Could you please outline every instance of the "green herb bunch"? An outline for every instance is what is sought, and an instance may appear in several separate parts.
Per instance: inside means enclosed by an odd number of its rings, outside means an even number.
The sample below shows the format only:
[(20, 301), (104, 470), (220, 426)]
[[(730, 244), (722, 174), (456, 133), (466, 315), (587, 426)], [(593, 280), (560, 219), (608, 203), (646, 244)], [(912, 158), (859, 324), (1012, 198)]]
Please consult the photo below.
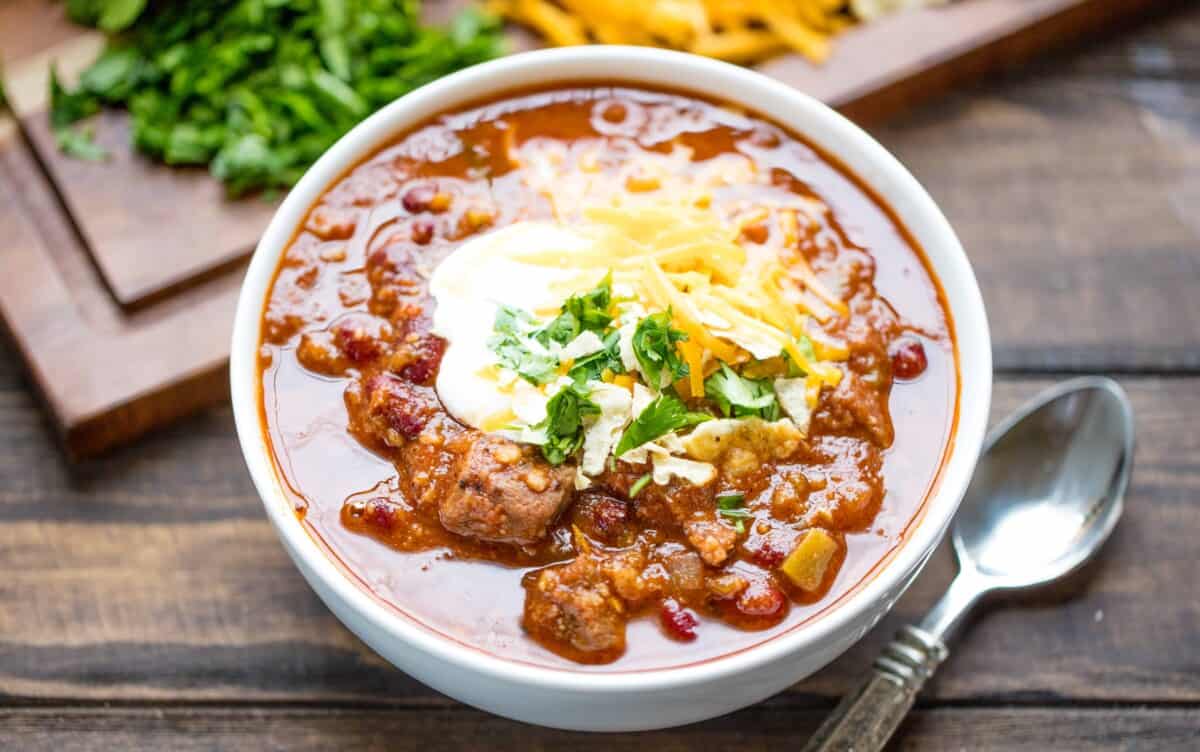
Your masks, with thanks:
[(445, 30), (421, 24), (419, 2), (410, 0), (68, 0), (68, 11), (80, 22), (96, 25), (112, 35), (104, 52), (81, 76), (77, 88), (67, 91), (54, 75), (51, 81), (51, 118), (61, 147), (82, 158), (103, 158), (103, 152), (86, 138), (88, 132), (70, 126), (106, 106), (124, 106), (130, 111), (132, 145), (152, 158), (173, 165), (207, 165), (233, 196), (256, 189), (290, 187), (316, 158), (353, 125), (389, 101), (453, 71), (497, 56), (503, 52), (499, 22), (472, 9), (459, 14)]

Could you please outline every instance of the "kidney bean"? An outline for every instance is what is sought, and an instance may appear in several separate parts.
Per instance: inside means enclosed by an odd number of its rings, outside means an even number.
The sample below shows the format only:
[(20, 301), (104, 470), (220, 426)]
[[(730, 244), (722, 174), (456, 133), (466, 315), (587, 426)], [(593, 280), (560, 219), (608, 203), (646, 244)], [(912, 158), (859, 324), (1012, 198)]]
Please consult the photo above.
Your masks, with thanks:
[(696, 631), (699, 621), (693, 612), (682, 607), (675, 599), (665, 599), (660, 609), (660, 620), (668, 636), (676, 640), (685, 642), (695, 640), (697, 636)]
[(927, 367), (927, 357), (922, 343), (914, 338), (906, 337), (897, 341), (891, 349), (892, 373), (898, 380), (914, 380), (921, 376)]

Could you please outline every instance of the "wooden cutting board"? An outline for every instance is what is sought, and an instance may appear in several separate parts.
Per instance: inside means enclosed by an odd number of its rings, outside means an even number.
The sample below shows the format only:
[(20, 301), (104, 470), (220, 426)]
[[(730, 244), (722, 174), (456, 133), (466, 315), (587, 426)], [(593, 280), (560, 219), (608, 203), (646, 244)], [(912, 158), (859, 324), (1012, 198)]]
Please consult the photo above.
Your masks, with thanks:
[[(0, 50), (12, 112), (0, 111), (0, 311), (71, 457), (89, 456), (227, 396), (226, 367), (233, 310), (244, 262), (274, 209), (263, 199), (229, 201), (205, 172), (157, 166), (128, 150), (125, 116), (107, 112), (96, 119), (96, 137), (114, 156), (102, 165), (72, 160), (57, 152), (46, 116), (46, 81), (51, 60), (68, 80), (92, 60), (104, 42), (97, 34), (70, 25), (60, 4), (42, 0), (0, 0)], [(877, 120), (988, 73), (1112, 27), (1170, 0), (965, 0), (946, 7), (901, 13), (839, 36), (830, 61), (819, 68), (796, 56), (779, 57), (759, 66), (760, 70), (823, 100), (860, 122)], [(445, 16), (458, 2), (425, 3), (432, 16)]]

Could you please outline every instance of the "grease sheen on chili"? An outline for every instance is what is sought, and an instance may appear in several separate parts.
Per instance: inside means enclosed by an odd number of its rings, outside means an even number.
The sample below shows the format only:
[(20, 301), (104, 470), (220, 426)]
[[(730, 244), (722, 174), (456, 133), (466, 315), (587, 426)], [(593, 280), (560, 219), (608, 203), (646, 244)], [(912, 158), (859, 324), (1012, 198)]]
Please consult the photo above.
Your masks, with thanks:
[[(435, 118), (379, 149), (325, 190), (283, 256), (264, 308), (261, 352), (262, 419), (278, 472), (309, 532), (374, 596), (430, 628), (470, 646), (510, 659), (595, 670), (660, 668), (691, 663), (748, 647), (813, 617), (855, 587), (896, 548), (936, 481), (957, 418), (958, 378), (951, 322), (939, 287), (915, 242), (867, 187), (806, 141), (749, 112), (673, 92), (583, 84), (510, 94)], [(713, 207), (753, 206), (784, 190), (824, 205), (795, 243), (813, 269), (847, 304), (849, 313), (823, 323), (822, 332), (849, 345), (840, 384), (822, 389), (807, 435), (784, 459), (742, 451), (736, 461), (721, 460), (717, 480), (705, 485), (640, 483), (648, 467), (615, 461), (584, 491), (569, 486), (569, 467), (549, 467), (531, 446), (510, 457), (506, 442), (462, 425), (444, 411), (434, 385), (446, 343), (430, 331), (434, 303), (427, 284), (438, 263), (471, 238), (522, 220), (551, 218), (552, 205), (528, 158), (533, 152), (559, 154), (554, 163), (577, 179), (579, 170), (621, 179), (631, 192), (656, 190), (628, 170), (643, 155), (660, 156), (686, 148), (685, 179), (735, 154), (770, 180), (725, 185), (713, 193)], [(564, 503), (550, 510), (506, 509), (505, 535), (518, 542), (490, 541), (486, 521), (459, 525), (451, 505), (525, 491), (512, 485), (512, 467), (563, 486)], [(805, 590), (779, 572), (783, 558), (816, 526), (837, 543), (821, 582)], [(720, 514), (717, 496), (735, 493), (749, 517), (737, 533), (733, 517)], [(740, 236), (743, 244), (769, 247), (778, 228), (751, 224)]]

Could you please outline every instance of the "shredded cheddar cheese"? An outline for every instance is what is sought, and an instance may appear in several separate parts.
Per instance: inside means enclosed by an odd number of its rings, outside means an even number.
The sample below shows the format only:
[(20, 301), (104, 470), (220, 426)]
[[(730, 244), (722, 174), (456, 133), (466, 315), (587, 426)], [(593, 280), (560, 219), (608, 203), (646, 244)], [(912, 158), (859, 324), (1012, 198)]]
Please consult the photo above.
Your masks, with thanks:
[(666, 46), (735, 62), (752, 62), (791, 49), (818, 63), (830, 55), (830, 37), (853, 22), (842, 1), (822, 0), (650, 0), (640, 3), (618, 0), (489, 0), (485, 6), (491, 11), (534, 28), (551, 43), (560, 46), (584, 44), (590, 42)]
[[(827, 318), (829, 311), (844, 312), (847, 307), (817, 277), (799, 252), (781, 256), (770, 250), (754, 259), (738, 241), (738, 224), (721, 220), (714, 212), (662, 201), (585, 207), (576, 229), (589, 235), (595, 243), (588, 250), (566, 254), (543, 249), (514, 251), (514, 258), (524, 263), (557, 267), (570, 266), (582, 268), (580, 279), (593, 280), (601, 268), (614, 270), (614, 283), (654, 310), (671, 310), (672, 325), (689, 335), (678, 347), (689, 374), (682, 384), (693, 397), (704, 396), (704, 379), (718, 361), (733, 364), (776, 357), (784, 352), (808, 377), (810, 404), (815, 404), (821, 385), (835, 386), (843, 373), (827, 360), (843, 360), (849, 355), (844, 346), (824, 338), (815, 342), (811, 353), (801, 350), (797, 341), (808, 334), (808, 317)], [(768, 216), (765, 209), (748, 215), (757, 222)]]

